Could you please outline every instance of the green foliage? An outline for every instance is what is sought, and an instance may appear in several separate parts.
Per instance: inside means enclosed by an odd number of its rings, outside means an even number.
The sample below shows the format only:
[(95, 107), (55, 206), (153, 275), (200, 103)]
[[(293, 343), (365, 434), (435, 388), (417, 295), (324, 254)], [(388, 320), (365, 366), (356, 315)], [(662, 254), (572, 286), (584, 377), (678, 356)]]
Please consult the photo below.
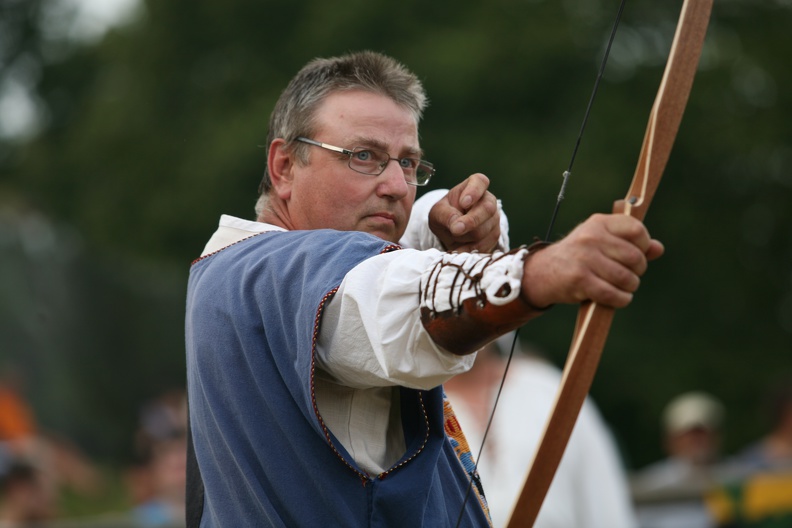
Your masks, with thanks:
[[(63, 406), (84, 416), (71, 425), (48, 416), (58, 427), (79, 429), (83, 437), (99, 422), (117, 447), (133, 425), (136, 404), (159, 388), (183, 382), (182, 309), (188, 263), (198, 255), (222, 212), (250, 218), (262, 169), (269, 111), (289, 78), (309, 59), (364, 48), (386, 52), (403, 61), (423, 79), (432, 100), (422, 127), (423, 147), (438, 167), (436, 186), (451, 186), (472, 172), (485, 172), (508, 211), (514, 244), (543, 236), (572, 150), (616, 8), (616, 2), (513, 0), (438, 2), (345, 0), (338, 2), (219, 1), (169, 2), (148, 0), (139, 20), (109, 33), (102, 41), (54, 55), (43, 54), (37, 92), (48, 118), (40, 134), (26, 142), (0, 145), (3, 196), (23, 210), (37, 209), (59, 226), (71, 226), (84, 241), (76, 258), (60, 268), (51, 290), (64, 289), (58, 311), (49, 312), (58, 333), (43, 343), (18, 330), (6, 355), (58, 358), (67, 379), (53, 385), (72, 395)], [(788, 2), (721, 0), (716, 3), (704, 58), (665, 178), (647, 222), (653, 234), (665, 242), (668, 254), (652, 267), (633, 306), (618, 313), (593, 393), (635, 467), (660, 455), (658, 415), (664, 403), (680, 391), (708, 389), (728, 404), (726, 447), (732, 451), (763, 431), (754, 413), (764, 387), (779, 375), (791, 375), (787, 356), (792, 328), (792, 235), (792, 154), (788, 121), (792, 108)], [(553, 235), (558, 238), (590, 213), (607, 211), (628, 187), (681, 2), (636, 1), (629, 3)], [(522, 336), (562, 363), (574, 322), (574, 310), (559, 309), (525, 328)], [(35, 313), (47, 299), (34, 296), (26, 309), (22, 300), (31, 290), (20, 289), (0, 307)], [(34, 33), (22, 48), (37, 49), (42, 38)], [(37, 400), (43, 404), (57, 398), (49, 392)]]

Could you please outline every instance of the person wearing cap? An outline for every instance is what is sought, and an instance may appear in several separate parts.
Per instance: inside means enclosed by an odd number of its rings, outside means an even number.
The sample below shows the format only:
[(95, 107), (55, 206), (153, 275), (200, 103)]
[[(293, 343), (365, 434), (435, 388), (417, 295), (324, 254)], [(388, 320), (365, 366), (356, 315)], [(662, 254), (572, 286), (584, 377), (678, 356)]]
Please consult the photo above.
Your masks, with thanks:
[(667, 457), (643, 469), (634, 476), (631, 483), (633, 495), (638, 504), (638, 512), (642, 526), (677, 528), (704, 528), (712, 525), (710, 514), (703, 500), (704, 494), (719, 482), (720, 475), (720, 431), (725, 409), (721, 402), (713, 396), (703, 391), (694, 391), (681, 394), (668, 403), (662, 414), (663, 444)]
[(719, 435), (724, 411), (722, 404), (711, 395), (701, 392), (695, 392), (682, 395), (671, 402), (665, 410), (664, 419), (666, 450), (674, 458), (687, 461), (694, 474), (698, 468), (709, 468), (718, 459), (720, 439)]
[[(592, 215), (558, 243), (509, 251), (501, 210), (485, 175), (475, 174), (428, 202), (415, 202), (417, 188), (427, 184), (435, 171), (419, 144), (418, 124), (427, 99), (420, 81), (400, 63), (379, 53), (363, 52), (309, 62), (290, 82), (274, 107), (267, 143), (267, 165), (253, 222), (226, 216), (190, 270), (185, 321), (190, 430), (188, 452), (188, 526), (488, 526), (486, 501), (460, 431), (451, 427), (453, 416), (443, 397), (442, 382), (470, 368), (478, 348), (535, 317), (554, 304), (591, 300), (617, 308), (629, 304), (649, 263), (664, 252), (639, 220), (623, 215)], [(464, 493), (472, 479), (475, 484), (469, 501)]]

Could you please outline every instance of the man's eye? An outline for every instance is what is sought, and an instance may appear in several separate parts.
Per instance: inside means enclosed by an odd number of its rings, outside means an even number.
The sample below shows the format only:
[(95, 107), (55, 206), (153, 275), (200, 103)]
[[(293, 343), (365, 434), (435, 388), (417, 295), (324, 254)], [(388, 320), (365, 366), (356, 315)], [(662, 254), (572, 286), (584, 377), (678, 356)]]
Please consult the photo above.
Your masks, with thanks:
[(366, 161), (371, 161), (373, 155), (370, 151), (364, 150), (360, 151), (358, 151), (354, 154), (356, 159), (359, 161), (368, 162)]
[(403, 158), (398, 161), (403, 169), (411, 169), (415, 168), (416, 162), (413, 160), (409, 158)]

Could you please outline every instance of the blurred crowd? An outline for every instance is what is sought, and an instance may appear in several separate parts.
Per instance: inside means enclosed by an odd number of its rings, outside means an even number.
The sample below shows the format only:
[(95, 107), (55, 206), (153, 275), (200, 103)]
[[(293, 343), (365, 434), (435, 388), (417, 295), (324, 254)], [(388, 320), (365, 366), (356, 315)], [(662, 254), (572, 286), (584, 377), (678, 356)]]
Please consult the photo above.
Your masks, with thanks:
[(127, 480), (134, 506), (131, 513), (137, 526), (146, 527), (174, 527), (183, 526), (185, 522), (185, 502), (187, 439), (187, 403), (185, 391), (174, 390), (165, 393), (143, 407), (140, 417), (140, 425), (135, 440), (136, 464), (129, 470)]
[[(0, 528), (52, 528), (86, 526), (109, 528), (178, 528), (184, 526), (184, 496), (186, 468), (186, 397), (183, 390), (168, 391), (147, 403), (140, 409), (139, 424), (131, 446), (135, 460), (113, 478), (100, 469), (72, 442), (41, 427), (37, 422), (35, 414), (25, 397), (24, 379), (16, 369), (4, 368), (0, 372)], [(97, 512), (80, 519), (70, 519), (62, 507), (64, 496), (80, 497), (83, 502), (99, 501), (114, 481), (120, 481), (123, 495), (117, 507), (124, 511)]]
[(713, 395), (700, 391), (681, 394), (668, 403), (662, 415), (663, 444), (667, 457), (637, 472), (632, 478), (632, 490), (638, 513), (641, 528), (792, 528), (792, 379), (769, 390), (766, 400), (757, 412), (767, 416), (769, 427), (766, 435), (734, 454), (726, 456), (721, 452), (721, 435), (726, 414), (724, 405)]
[[(535, 528), (792, 528), (792, 381), (774, 389), (760, 411), (769, 416), (768, 433), (735, 454), (725, 455), (721, 449), (721, 435), (727, 415), (725, 405), (715, 396), (702, 391), (687, 392), (672, 399), (658, 418), (663, 428), (662, 446), (667, 457), (637, 471), (626, 470), (608, 426), (590, 397), (586, 403), (536, 524)], [(0, 372), (0, 528), (103, 526), (110, 528), (175, 528), (184, 527), (187, 415), (185, 392), (181, 389), (165, 392), (142, 406), (132, 446), (135, 460), (124, 469), (121, 480), (125, 494), (124, 511), (76, 524), (64, 524), (59, 498), (65, 488), (87, 500), (100, 493), (108, 478), (70, 442), (40, 428), (24, 396), (24, 386), (12, 370)], [(498, 411), (493, 418), (484, 451), (479, 454), (479, 467), (496, 527), (505, 526), (515, 496), (519, 493), (561, 378), (561, 371), (535, 353), (520, 350), (520, 344), (503, 387)], [(490, 419), (489, 412), (498, 394), (511, 336), (506, 336), (480, 353), (474, 369), (446, 384), (446, 392), (475, 453)]]
[(20, 371), (10, 367), (4, 367), (0, 373), (0, 527), (30, 526), (56, 517), (58, 513), (58, 493), (64, 487), (68, 487), (78, 493), (89, 495), (99, 487), (99, 475), (78, 449), (67, 439), (53, 433), (40, 430), (33, 411), (24, 396), (24, 377)]

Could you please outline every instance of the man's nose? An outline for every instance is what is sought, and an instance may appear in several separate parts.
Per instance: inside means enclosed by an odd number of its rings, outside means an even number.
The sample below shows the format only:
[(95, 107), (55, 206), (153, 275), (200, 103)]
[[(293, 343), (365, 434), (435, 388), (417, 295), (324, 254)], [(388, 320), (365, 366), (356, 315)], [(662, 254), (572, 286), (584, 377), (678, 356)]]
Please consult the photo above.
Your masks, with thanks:
[(404, 172), (399, 163), (399, 160), (391, 158), (385, 167), (383, 173), (379, 175), (380, 182), (378, 188), (378, 193), (382, 195), (389, 196), (399, 199), (405, 196), (409, 190), (409, 185), (406, 180)]

